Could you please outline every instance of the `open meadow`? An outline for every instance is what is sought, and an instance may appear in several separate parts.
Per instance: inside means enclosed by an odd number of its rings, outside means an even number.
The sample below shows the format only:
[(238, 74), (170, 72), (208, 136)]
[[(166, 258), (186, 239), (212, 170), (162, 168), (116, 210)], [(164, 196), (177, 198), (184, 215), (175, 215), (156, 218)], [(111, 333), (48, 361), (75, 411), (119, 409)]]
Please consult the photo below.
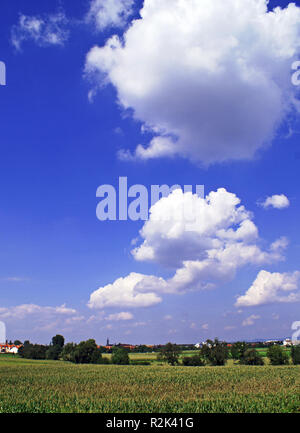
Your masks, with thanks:
[[(300, 412), (300, 366), (236, 366), (231, 359), (225, 367), (189, 367), (161, 365), (156, 362), (149, 366), (87, 365), (77, 365), (60, 361), (38, 361), (22, 359), (17, 356), (0, 355), (0, 413), (9, 413), (28, 412), (33, 413), (86, 412), (99, 412), (128, 413), (141, 412), (150, 413), (154, 412), (167, 413), (185, 412), (189, 413), (206, 412), (276, 412)], [(132, 359), (154, 359), (153, 354), (133, 354)]]

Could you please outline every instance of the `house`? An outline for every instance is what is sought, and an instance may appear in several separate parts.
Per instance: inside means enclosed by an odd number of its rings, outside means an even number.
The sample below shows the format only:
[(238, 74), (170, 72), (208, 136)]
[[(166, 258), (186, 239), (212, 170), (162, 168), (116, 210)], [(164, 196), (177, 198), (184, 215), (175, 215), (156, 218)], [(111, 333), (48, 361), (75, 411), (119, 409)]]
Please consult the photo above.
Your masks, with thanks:
[(283, 346), (289, 347), (294, 345), (295, 346), (300, 344), (300, 340), (293, 340), (289, 338), (285, 339), (283, 342)]
[(19, 349), (22, 345), (12, 345), (8, 344), (4, 343), (6, 344), (0, 344), (0, 354), (10, 353), (15, 354), (17, 354)]

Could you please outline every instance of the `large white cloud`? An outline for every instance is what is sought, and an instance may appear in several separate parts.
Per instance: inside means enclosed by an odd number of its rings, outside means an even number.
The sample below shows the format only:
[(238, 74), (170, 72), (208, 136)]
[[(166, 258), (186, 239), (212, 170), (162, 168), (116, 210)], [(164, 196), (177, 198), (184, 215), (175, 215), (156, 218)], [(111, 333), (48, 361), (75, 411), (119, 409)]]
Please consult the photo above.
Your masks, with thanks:
[(241, 205), (238, 197), (222, 188), (203, 198), (189, 192), (184, 193), (179, 189), (173, 191), (170, 195), (159, 200), (150, 210), (150, 217), (140, 232), (142, 243), (132, 251), (135, 260), (154, 262), (176, 270), (174, 275), (167, 279), (155, 276), (132, 273), (126, 277), (117, 279), (114, 283), (101, 287), (91, 294), (89, 304), (90, 308), (118, 307), (143, 307), (153, 305), (162, 301), (161, 295), (171, 293), (180, 294), (192, 290), (202, 290), (214, 288), (218, 285), (233, 279), (238, 269), (249, 264), (256, 265), (269, 264), (282, 259), (282, 253), (287, 245), (287, 240), (283, 238), (278, 239), (267, 249), (261, 249), (257, 227), (252, 220), (252, 214)]
[(86, 17), (87, 22), (94, 22), (97, 29), (101, 30), (101, 31), (111, 27), (124, 27), (126, 24), (128, 19), (132, 13), (134, 4), (134, 0), (92, 0), (91, 2), (89, 11)]
[[(133, 157), (144, 159), (166, 156), (180, 155), (207, 164), (220, 161), (252, 158), (256, 151), (270, 143), (278, 127), (287, 114), (295, 109), (294, 97), (296, 89), (291, 82), (291, 63), (300, 54), (300, 8), (292, 3), (285, 9), (276, 8), (272, 13), (267, 11), (267, 0), (165, 0), (145, 0), (140, 13), (141, 19), (134, 20), (122, 39), (115, 35), (110, 38), (103, 47), (94, 46), (87, 55), (86, 68), (87, 73), (99, 73), (99, 80), (115, 85), (121, 107), (132, 109), (135, 117), (144, 123), (144, 127), (156, 135), (149, 145), (138, 145)], [(121, 155), (127, 159), (133, 156), (127, 151), (122, 151)]]
[(243, 296), (241, 296), (237, 299), (236, 306), (239, 307), (247, 307), (273, 303), (286, 303), (300, 301), (299, 281), (300, 277), (300, 272), (296, 271), (292, 273), (271, 273), (263, 270), (260, 271), (252, 285)]
[(67, 20), (65, 14), (61, 11), (57, 13), (41, 16), (34, 16), (20, 15), (18, 24), (12, 27), (11, 40), (16, 49), (20, 50), (23, 43), (27, 40), (33, 41), (40, 46), (63, 45), (68, 38), (69, 32), (67, 29)]
[(146, 280), (148, 277), (144, 275), (136, 273), (132, 273), (124, 278), (119, 278), (114, 282), (98, 289), (91, 294), (88, 306), (92, 308), (119, 307), (119, 306), (134, 307), (146, 307), (161, 302), (161, 298), (153, 292), (144, 293), (143, 290), (139, 290), (139, 283)]

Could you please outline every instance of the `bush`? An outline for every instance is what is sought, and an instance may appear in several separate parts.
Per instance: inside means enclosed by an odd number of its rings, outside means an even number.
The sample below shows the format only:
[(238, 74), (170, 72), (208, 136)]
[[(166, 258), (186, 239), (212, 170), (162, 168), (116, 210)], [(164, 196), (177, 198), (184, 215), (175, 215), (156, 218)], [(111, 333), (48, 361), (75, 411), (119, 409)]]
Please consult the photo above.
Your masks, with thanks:
[(137, 361), (130, 361), (130, 365), (143, 365), (141, 366), (151, 365), (151, 362), (147, 361), (141, 361), (135, 360)]
[(293, 345), (291, 349), (291, 354), (292, 360), (294, 365), (299, 365), (300, 363), (300, 345), (296, 345), (296, 346)]
[(237, 360), (241, 360), (243, 357), (247, 349), (249, 349), (249, 345), (247, 343), (243, 342), (237, 342), (231, 345), (230, 351), (232, 359)]
[(204, 366), (205, 364), (204, 360), (201, 358), (199, 354), (197, 355), (198, 354), (191, 356), (187, 356), (182, 359), (182, 364), (185, 366)]
[(163, 361), (168, 363), (173, 366), (179, 363), (179, 356), (181, 352), (180, 347), (175, 344), (173, 344), (169, 342), (164, 346), (161, 349), (157, 356), (158, 361)]
[(30, 359), (46, 359), (46, 353), (48, 349), (48, 346), (39, 345), (37, 344), (32, 345), (34, 344), (27, 343), (27, 344), (23, 346), (18, 350), (18, 354), (23, 358)]
[(58, 345), (54, 345), (56, 346), (50, 346), (47, 351), (46, 354), (46, 359), (53, 360), (58, 360), (61, 354), (62, 348)]
[(75, 350), (75, 349), (77, 345), (73, 343), (67, 343), (64, 347), (61, 353), (61, 357), (64, 361), (75, 362), (75, 356), (74, 358)]
[(95, 340), (91, 339), (89, 340), (80, 342), (78, 345), (73, 343), (69, 343), (65, 345), (62, 351), (61, 356), (63, 360), (73, 362), (79, 364), (101, 364), (107, 362), (102, 357), (101, 350), (97, 346)]
[(268, 359), (269, 358), (271, 365), (285, 365), (289, 364), (289, 358), (287, 354), (281, 346), (275, 345), (273, 345), (268, 348), (267, 355)]
[(262, 358), (257, 351), (258, 350), (252, 349), (247, 349), (240, 360), (240, 364), (247, 365), (264, 365), (264, 362)]
[(213, 340), (215, 341), (210, 340), (206, 340), (206, 344), (204, 344), (201, 350), (201, 354), (203, 358), (207, 360), (211, 365), (216, 366), (221, 366), (225, 365), (227, 360), (229, 356), (229, 352), (228, 350), (227, 343), (223, 342), (221, 342), (217, 339)]
[(114, 349), (111, 359), (112, 364), (124, 365), (128, 365), (130, 362), (128, 352), (125, 348), (119, 347), (116, 349)]

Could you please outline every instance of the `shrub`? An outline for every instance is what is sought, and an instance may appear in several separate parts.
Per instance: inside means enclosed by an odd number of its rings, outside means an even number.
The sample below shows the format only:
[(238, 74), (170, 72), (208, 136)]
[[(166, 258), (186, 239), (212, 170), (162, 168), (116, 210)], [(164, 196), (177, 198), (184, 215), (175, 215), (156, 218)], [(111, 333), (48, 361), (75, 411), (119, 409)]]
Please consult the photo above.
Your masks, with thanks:
[(267, 355), (268, 359), (269, 358), (271, 365), (284, 365), (289, 364), (289, 358), (287, 354), (281, 346), (275, 345), (273, 345), (268, 348)]
[(106, 363), (102, 357), (101, 350), (97, 346), (95, 340), (91, 339), (89, 340), (80, 342), (78, 345), (71, 343), (65, 345), (61, 355), (63, 360), (73, 362), (79, 364), (97, 364)]
[(264, 362), (262, 358), (257, 351), (258, 350), (252, 349), (247, 349), (240, 360), (240, 364), (247, 365), (264, 365)]
[(118, 349), (114, 349), (111, 359), (112, 364), (124, 365), (128, 365), (130, 362), (128, 352), (125, 348), (121, 347), (116, 348)]
[(61, 357), (64, 361), (75, 362), (74, 353), (75, 353), (75, 349), (77, 345), (73, 343), (67, 343), (64, 347), (61, 354)]
[(46, 353), (46, 359), (53, 360), (58, 360), (61, 354), (62, 348), (58, 345), (54, 345), (49, 347)]
[(182, 364), (185, 366), (204, 366), (205, 364), (204, 360), (203, 360), (199, 354), (198, 354), (191, 356), (187, 356), (182, 359)]
[(209, 340), (206, 341), (201, 350), (201, 354), (203, 358), (207, 360), (211, 365), (216, 366), (221, 366), (225, 365), (227, 360), (229, 356), (229, 352), (228, 350), (227, 343), (219, 341), (218, 339), (213, 340), (215, 341)]
[(23, 346), (19, 349), (18, 353), (22, 358), (31, 359), (46, 359), (46, 353), (48, 349), (48, 346), (39, 345), (37, 344), (33, 344), (35, 345), (28, 343), (27, 344)]
[(164, 346), (161, 349), (157, 356), (158, 360), (166, 362), (171, 365), (174, 366), (174, 365), (179, 363), (179, 356), (181, 352), (180, 347), (175, 344), (173, 344), (169, 342)]
[(247, 349), (249, 349), (249, 345), (247, 343), (243, 342), (237, 342), (231, 345), (230, 351), (232, 359), (237, 360), (241, 360), (243, 357)]
[(291, 354), (292, 360), (294, 365), (299, 365), (300, 363), (300, 345), (296, 345), (296, 346), (293, 345), (291, 349)]

